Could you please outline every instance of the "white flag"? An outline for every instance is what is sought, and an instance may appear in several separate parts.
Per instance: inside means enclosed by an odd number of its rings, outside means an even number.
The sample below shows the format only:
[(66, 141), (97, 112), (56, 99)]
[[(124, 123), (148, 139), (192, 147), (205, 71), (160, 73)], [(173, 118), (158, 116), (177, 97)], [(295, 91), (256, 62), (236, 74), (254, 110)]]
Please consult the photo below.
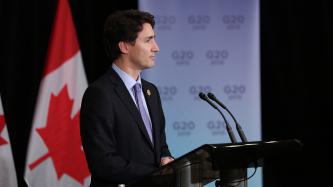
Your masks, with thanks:
[(16, 173), (14, 165), (12, 153), (8, 133), (6, 126), (4, 114), (2, 104), (1, 97), (0, 99), (0, 187), (17, 187), (17, 182)]
[(38, 96), (37, 103), (32, 126), (25, 169), (25, 179), (29, 187), (66, 187), (89, 186), (90, 180), (90, 174), (82, 147), (79, 128), (79, 113), (83, 94), (87, 86), (87, 82), (84, 70), (79, 46), (68, 1), (66, 0), (58, 0), (58, 6), (50, 39), (46, 62)]

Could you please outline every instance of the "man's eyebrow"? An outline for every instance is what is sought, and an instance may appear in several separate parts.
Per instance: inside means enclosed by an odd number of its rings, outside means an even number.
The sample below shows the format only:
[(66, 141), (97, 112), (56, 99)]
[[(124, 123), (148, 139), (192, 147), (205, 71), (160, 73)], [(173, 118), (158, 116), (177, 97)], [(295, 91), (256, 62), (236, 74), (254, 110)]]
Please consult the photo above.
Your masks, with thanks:
[(149, 36), (145, 37), (145, 39), (149, 39), (149, 40), (157, 37), (155, 36), (157, 35), (151, 35), (153, 36)]

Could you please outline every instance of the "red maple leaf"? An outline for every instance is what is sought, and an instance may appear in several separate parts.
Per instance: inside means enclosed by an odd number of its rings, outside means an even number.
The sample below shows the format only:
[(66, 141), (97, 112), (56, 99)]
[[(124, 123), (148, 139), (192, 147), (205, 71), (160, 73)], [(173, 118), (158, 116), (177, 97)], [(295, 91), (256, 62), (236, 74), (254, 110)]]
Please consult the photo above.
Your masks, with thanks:
[[(5, 119), (3, 115), (0, 115), (0, 134), (1, 134), (5, 126)], [(5, 139), (0, 136), (0, 146), (8, 143)]]
[(70, 176), (83, 185), (86, 177), (90, 175), (84, 153), (82, 149), (82, 145), (80, 136), (79, 123), (79, 113), (78, 111), (72, 119), (71, 114), (73, 102), (69, 97), (67, 86), (65, 85), (63, 89), (60, 92), (58, 96), (51, 94), (51, 96), (46, 126), (43, 128), (36, 129), (42, 138), (44, 142), (48, 148), (49, 152), (32, 163), (29, 166), (31, 170), (38, 166), (38, 165), (49, 157), (51, 157), (59, 180), (65, 173)]

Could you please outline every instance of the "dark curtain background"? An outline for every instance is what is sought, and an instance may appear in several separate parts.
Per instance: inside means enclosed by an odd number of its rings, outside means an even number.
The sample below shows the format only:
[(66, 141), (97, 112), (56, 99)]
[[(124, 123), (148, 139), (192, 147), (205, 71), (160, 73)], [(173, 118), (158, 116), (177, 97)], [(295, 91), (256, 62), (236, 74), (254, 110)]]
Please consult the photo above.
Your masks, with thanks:
[[(305, 146), (300, 154), (289, 159), (277, 162), (266, 162), (264, 169), (264, 183), (266, 187), (317, 186), (329, 184), (330, 172), (325, 172), (321, 169), (329, 166), (331, 161), (329, 152), (330, 146), (330, 121), (329, 116), (332, 92), (329, 90), (332, 86), (328, 64), (332, 62), (332, 25), (333, 21), (331, 11), (333, 7), (329, 0), (309, 1), (269, 1), (261, 0), (261, 38), (262, 106), (263, 140), (276, 140), (297, 138), (303, 142)], [(18, 177), (19, 185), (24, 187), (23, 176), (27, 147), (35, 104), (45, 59), (54, 14), (57, 0), (33, 0), (29, 1), (17, 0), (0, 0), (0, 63), (0, 91), (12, 146)], [(137, 1), (101, 0), (94, 1), (84, 0), (70, 0), (72, 12), (77, 31), (88, 81), (91, 82), (101, 75), (109, 66), (102, 45), (103, 24), (107, 15), (115, 10), (137, 8)]]
[(332, 121), (329, 117), (332, 113), (332, 78), (331, 70), (333, 42), (332, 38), (333, 32), (332, 28), (333, 24), (332, 1), (327, 0), (311, 1), (273, 1), (261, 0), (261, 36), (262, 114), (263, 140), (275, 140), (297, 138), (304, 143), (304, 148), (300, 154), (283, 161), (267, 163), (264, 168), (264, 183), (266, 187), (329, 186), (332, 172), (330, 167), (332, 158), (330, 140), (332, 136), (331, 129)]

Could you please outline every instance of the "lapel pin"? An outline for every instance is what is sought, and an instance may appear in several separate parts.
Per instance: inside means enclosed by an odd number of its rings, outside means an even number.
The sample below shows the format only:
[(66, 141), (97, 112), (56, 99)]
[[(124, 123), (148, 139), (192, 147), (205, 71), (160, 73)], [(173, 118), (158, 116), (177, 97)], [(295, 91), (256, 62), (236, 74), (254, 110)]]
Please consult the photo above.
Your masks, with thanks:
[(147, 91), (146, 91), (148, 96), (152, 95), (151, 94), (151, 92), (148, 88)]

